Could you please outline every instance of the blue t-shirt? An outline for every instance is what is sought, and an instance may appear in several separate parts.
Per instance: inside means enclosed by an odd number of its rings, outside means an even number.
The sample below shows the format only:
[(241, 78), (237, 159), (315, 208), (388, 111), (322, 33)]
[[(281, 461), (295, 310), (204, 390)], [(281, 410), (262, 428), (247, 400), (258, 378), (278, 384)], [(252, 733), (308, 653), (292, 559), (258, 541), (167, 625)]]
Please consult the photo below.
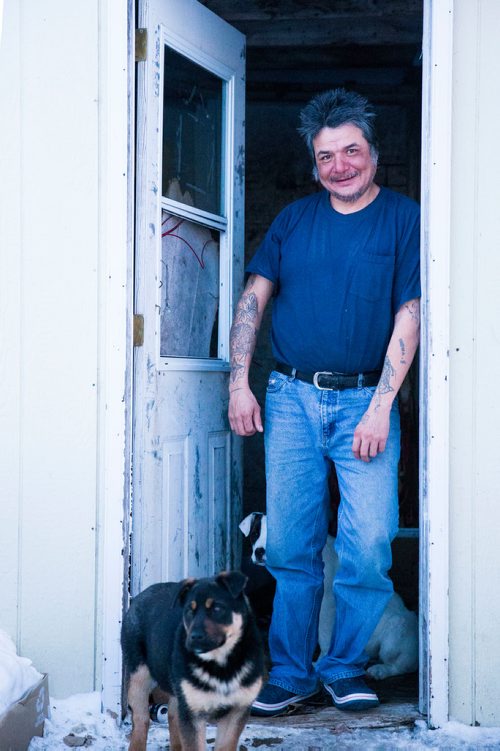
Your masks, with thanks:
[(419, 250), (420, 236), (418, 203), (401, 194), (382, 188), (376, 198), (365, 208), (350, 214), (342, 214), (332, 209), (327, 190), (305, 197), (289, 205), (277, 216), (246, 270), (266, 278), (275, 284), (272, 318), (272, 342), (274, 355), (278, 361), (307, 372), (326, 370), (351, 374), (376, 370), (382, 367), (397, 311), (405, 302), (420, 296)]

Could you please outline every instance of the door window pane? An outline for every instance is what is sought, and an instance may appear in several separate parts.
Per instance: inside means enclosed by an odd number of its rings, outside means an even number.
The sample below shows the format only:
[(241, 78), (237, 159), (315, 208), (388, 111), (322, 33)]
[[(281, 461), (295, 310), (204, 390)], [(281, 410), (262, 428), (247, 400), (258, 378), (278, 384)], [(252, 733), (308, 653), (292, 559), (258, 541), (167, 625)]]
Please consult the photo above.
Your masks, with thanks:
[(162, 248), (161, 319), (160, 352), (162, 357), (218, 358), (219, 265), (219, 236), (216, 231), (163, 211), (162, 216)]
[(162, 192), (165, 197), (169, 197), (172, 180), (178, 180), (182, 191), (190, 196), (190, 204), (199, 209), (222, 216), (222, 132), (223, 80), (166, 46), (164, 62), (163, 145), (163, 173)]

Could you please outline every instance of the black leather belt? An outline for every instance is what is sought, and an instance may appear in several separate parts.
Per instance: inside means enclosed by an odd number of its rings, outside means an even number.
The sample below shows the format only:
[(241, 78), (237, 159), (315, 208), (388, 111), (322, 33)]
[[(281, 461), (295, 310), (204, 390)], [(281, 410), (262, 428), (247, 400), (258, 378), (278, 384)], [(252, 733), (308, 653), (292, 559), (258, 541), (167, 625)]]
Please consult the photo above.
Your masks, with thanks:
[(285, 364), (277, 363), (275, 370), (285, 375), (293, 377), (311, 384), (321, 390), (343, 390), (353, 388), (377, 386), (381, 375), (381, 371), (370, 371), (365, 373), (349, 375), (340, 373), (325, 371), (319, 371), (315, 373), (306, 373), (295, 369)]

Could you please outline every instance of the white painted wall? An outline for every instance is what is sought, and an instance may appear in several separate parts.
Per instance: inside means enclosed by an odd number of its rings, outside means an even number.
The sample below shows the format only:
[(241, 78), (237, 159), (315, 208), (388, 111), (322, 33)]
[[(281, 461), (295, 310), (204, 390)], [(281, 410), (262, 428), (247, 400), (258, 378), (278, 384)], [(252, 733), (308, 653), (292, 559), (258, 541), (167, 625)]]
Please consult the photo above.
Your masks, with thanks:
[(118, 624), (121, 615), (123, 498), (126, 485), (124, 452), (127, 340), (127, 115), (127, 4), (113, 0), (68, 3), (64, 0), (5, 0), (0, 59), (1, 145), (0, 220), (0, 447), (0, 580), (3, 586), (0, 623), (16, 640), (21, 654), (29, 656), (39, 670), (49, 672), (51, 695), (59, 696), (101, 688), (101, 679), (119, 688)]
[(498, 124), (500, 120), (500, 100), (498, 96), (498, 29), (500, 25), (500, 4), (495, 0), (455, 0), (454, 23), (452, 164), (452, 232), (450, 278), (450, 585), (450, 716), (469, 724), (500, 725), (500, 639), (500, 589), (498, 585), (500, 566), (500, 466), (498, 439), (500, 412), (498, 389), (500, 381), (500, 308), (498, 299), (500, 286), (500, 149), (498, 143)]

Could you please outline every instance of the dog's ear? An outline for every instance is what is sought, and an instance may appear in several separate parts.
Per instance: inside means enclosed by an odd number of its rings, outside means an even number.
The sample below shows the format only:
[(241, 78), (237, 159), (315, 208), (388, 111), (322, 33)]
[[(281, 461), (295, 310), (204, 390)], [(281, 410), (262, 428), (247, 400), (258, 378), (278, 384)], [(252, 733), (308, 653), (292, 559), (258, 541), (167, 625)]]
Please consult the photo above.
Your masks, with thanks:
[(239, 571), (226, 571), (221, 573), (216, 577), (216, 581), (220, 584), (224, 585), (228, 590), (233, 598), (237, 598), (243, 591), (248, 579), (244, 574)]
[(239, 528), (246, 538), (250, 532), (252, 523), (255, 516), (255, 511), (244, 518), (239, 525)]
[(180, 582), (178, 586), (178, 591), (176, 596), (175, 601), (181, 605), (184, 605), (186, 598), (187, 594), (196, 582), (196, 578), (190, 577)]

